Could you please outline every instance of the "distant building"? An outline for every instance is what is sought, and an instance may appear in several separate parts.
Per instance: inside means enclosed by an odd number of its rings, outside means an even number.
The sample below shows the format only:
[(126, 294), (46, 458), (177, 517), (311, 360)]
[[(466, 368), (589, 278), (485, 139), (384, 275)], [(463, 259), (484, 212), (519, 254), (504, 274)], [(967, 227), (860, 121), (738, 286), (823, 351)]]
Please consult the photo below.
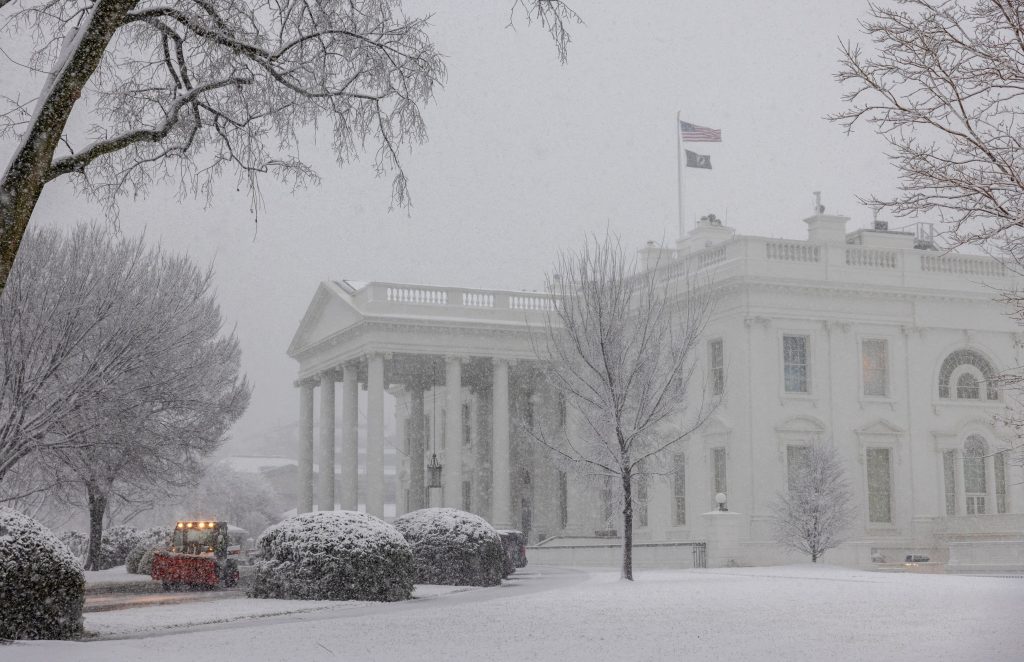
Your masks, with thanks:
[[(705, 219), (673, 251), (650, 245), (639, 252), (643, 263), (674, 279), (689, 271), (708, 275), (717, 302), (703, 348), (702, 366), (711, 394), (724, 397), (711, 422), (678, 449), (672, 478), (644, 485), (636, 511), (637, 541), (701, 540), (716, 536), (705, 514), (716, 509), (715, 493), (726, 493), (729, 511), (736, 514), (730, 558), (738, 563), (763, 563), (787, 559), (771, 541), (771, 502), (786, 487), (789, 467), (814, 440), (838, 444), (858, 500), (859, 516), (849, 542), (828, 559), (858, 565), (920, 553), (945, 560), (950, 542), (1019, 540), (1024, 529), (1024, 474), (1007, 451), (1013, 440), (993, 422), (1008, 400), (994, 378), (1002, 371), (1021, 364), (1024, 332), (992, 297), (1020, 282), (993, 258), (937, 253), (926, 234), (890, 231), (883, 226), (847, 233), (847, 218), (819, 213), (806, 220), (808, 240), (798, 241), (735, 235), (733, 229)], [(396, 487), (398, 513), (428, 504), (431, 457), (442, 467), (436, 502), (480, 513), (498, 526), (528, 530), (532, 541), (553, 536), (584, 538), (619, 527), (617, 509), (556, 469), (516, 426), (516, 419), (562, 420), (557, 400), (540, 382), (530, 337), (542, 324), (550, 302), (544, 294), (375, 282), (321, 282), (288, 351), (299, 364), (300, 415), (300, 511), (313, 509), (314, 400), (320, 400), (319, 464), (340, 467), (341, 507), (355, 508), (358, 385), (366, 387), (366, 509), (384, 514), (383, 401), (387, 393), (395, 398), (400, 465)], [(334, 457), (335, 381), (342, 381), (342, 431), (338, 456)], [(334, 503), (332, 479), (320, 482), (319, 502)]]

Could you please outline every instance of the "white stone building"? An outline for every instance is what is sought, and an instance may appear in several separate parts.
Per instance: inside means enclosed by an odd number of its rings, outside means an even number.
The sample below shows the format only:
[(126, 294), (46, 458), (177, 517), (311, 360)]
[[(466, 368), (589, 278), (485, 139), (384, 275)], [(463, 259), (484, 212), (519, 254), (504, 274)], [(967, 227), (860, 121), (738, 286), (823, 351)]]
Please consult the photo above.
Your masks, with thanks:
[[(645, 485), (646, 503), (638, 506), (636, 540), (649, 543), (708, 540), (712, 562), (763, 563), (791, 559), (771, 542), (771, 502), (787, 485), (787, 466), (813, 440), (832, 440), (840, 449), (858, 502), (858, 518), (849, 540), (829, 560), (861, 565), (914, 553), (945, 561), (952, 542), (994, 544), (986, 553), (1020, 554), (1021, 542), (1008, 553), (998, 545), (1024, 538), (1024, 476), (1008, 451), (1013, 440), (993, 422), (1012, 401), (992, 379), (999, 373), (1020, 364), (1024, 334), (993, 296), (1017, 283), (1012, 274), (988, 257), (945, 254), (929, 249), (927, 238), (881, 229), (846, 231), (847, 218), (820, 214), (807, 219), (808, 239), (800, 242), (739, 235), (716, 223), (703, 222), (671, 251), (649, 246), (640, 252), (644, 264), (660, 264), (667, 279), (697, 272), (708, 275), (717, 300), (701, 359), (710, 391), (722, 391), (723, 400), (710, 423), (678, 449), (674, 478)], [(617, 516), (602, 499), (556, 469), (517, 428), (514, 419), (538, 416), (556, 426), (561, 419), (557, 401), (539, 382), (530, 336), (542, 325), (549, 300), (538, 294), (374, 282), (321, 282), (288, 352), (299, 364), (300, 414), (300, 511), (313, 509), (314, 390), (320, 388), (319, 466), (335, 467), (335, 381), (343, 381), (339, 500), (331, 472), (322, 472), (316, 502), (355, 509), (358, 384), (366, 388), (366, 510), (383, 515), (383, 398), (396, 397), (400, 463), (397, 512), (428, 504), (428, 461), (437, 455), (443, 488), (433, 492), (431, 503), (470, 509), (500, 526), (528, 529), (532, 540), (579, 541), (617, 526)], [(728, 494), (729, 518), (712, 515), (718, 491)]]

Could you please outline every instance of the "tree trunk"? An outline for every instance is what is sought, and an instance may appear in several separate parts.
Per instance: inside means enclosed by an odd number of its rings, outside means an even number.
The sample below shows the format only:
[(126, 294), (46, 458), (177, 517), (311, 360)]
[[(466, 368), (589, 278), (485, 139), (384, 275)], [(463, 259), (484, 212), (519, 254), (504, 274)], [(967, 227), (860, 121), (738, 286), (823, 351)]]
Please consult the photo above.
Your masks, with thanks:
[(87, 487), (89, 516), (90, 520), (90, 529), (88, 553), (85, 570), (101, 570), (100, 564), (102, 553), (103, 520), (107, 504), (107, 496), (101, 493), (95, 485), (89, 483)]
[(627, 471), (622, 475), (624, 504), (623, 513), (623, 548), (621, 578), (627, 580), (633, 581), (632, 568), (632, 548), (633, 544), (632, 533), (632, 522), (633, 514), (632, 509), (631, 486), (631, 473)]
[(2, 293), (14, 264), (18, 249), (44, 185), (51, 179), (51, 165), (54, 153), (63, 135), (68, 118), (85, 85), (96, 69), (116, 29), (123, 24), (126, 13), (135, 6), (137, 0), (97, 0), (79, 26), (65, 36), (61, 54), (45, 84), (26, 130), (0, 182), (0, 293)]

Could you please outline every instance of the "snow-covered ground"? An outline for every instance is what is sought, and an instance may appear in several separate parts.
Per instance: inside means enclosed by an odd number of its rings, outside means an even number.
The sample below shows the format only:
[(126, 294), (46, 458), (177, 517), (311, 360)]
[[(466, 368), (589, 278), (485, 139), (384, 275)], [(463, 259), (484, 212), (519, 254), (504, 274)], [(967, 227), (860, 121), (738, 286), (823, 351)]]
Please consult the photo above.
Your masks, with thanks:
[(144, 583), (151, 580), (148, 576), (137, 574), (128, 574), (124, 565), (120, 565), (109, 569), (96, 571), (84, 571), (85, 578), (87, 586), (100, 584), (121, 583), (136, 583), (140, 582)]
[[(587, 572), (571, 583), (538, 567), (525, 568), (505, 586), (439, 595), (448, 589), (433, 589), (432, 599), (400, 603), (323, 603), (240, 599), (86, 615), (86, 628), (97, 633), (138, 638), (84, 642), (24, 642), (0, 647), (0, 660), (50, 661), (151, 660), (154, 655), (175, 659), (202, 650), (204, 657), (263, 660), (572, 660), (845, 660), (860, 659), (1017, 661), (1024, 650), (1024, 632), (1019, 622), (1024, 606), (1024, 579), (864, 572), (831, 567), (802, 565), (764, 568), (640, 572), (635, 583), (621, 582), (613, 572)], [(227, 621), (154, 638), (154, 625), (209, 623), (219, 613)], [(257, 618), (288, 611), (292, 616)]]

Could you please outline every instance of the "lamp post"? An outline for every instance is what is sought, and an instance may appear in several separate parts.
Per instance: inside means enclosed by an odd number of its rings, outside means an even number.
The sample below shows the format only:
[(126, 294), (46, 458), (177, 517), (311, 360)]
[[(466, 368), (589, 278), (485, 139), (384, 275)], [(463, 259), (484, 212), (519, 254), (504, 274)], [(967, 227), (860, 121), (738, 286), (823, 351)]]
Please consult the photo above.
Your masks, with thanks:
[(718, 506), (718, 511), (722, 512), (726, 512), (729, 510), (726, 506), (727, 497), (725, 493), (720, 492), (716, 494), (715, 499)]

